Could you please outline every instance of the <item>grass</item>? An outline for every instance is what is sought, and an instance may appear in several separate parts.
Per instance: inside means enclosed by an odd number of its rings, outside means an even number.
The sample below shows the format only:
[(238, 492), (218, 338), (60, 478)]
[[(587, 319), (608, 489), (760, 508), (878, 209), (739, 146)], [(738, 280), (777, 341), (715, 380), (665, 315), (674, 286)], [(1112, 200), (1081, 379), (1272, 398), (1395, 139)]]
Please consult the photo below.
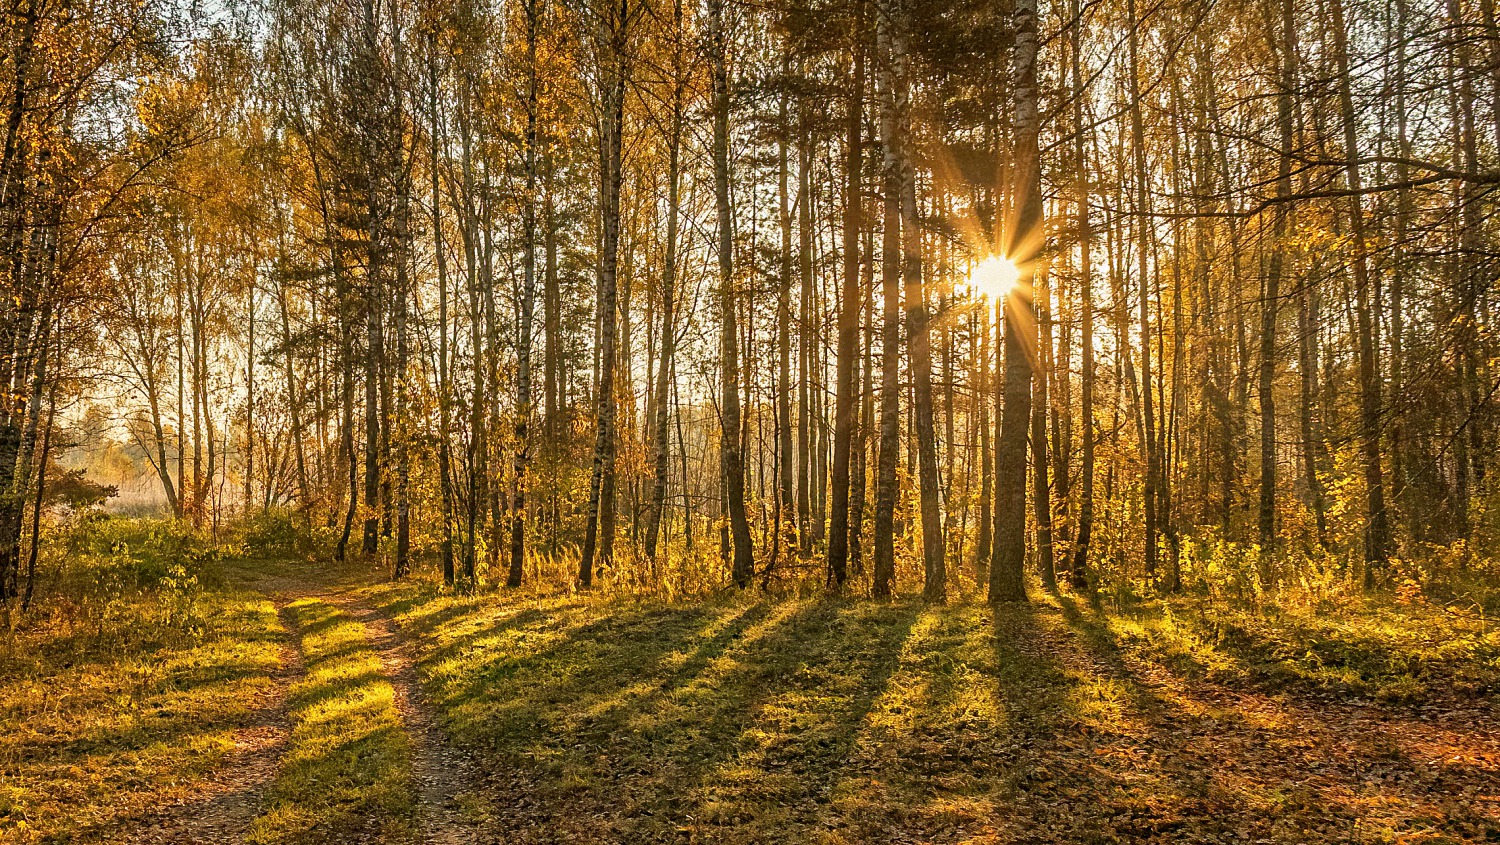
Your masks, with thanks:
[(334, 835), (351, 841), (367, 835), (383, 842), (404, 842), (413, 838), (415, 806), (411, 770), (411, 746), (395, 706), (393, 689), (383, 675), (380, 659), (367, 642), (362, 624), (331, 604), (313, 597), (291, 602), (288, 612), (302, 652), (307, 675), (288, 694), (293, 723), (289, 746), (267, 797), (265, 812), (255, 821), (248, 841), (261, 844), (322, 842)]
[[(154, 593), (117, 589), (87, 614), (39, 616), (9, 635), (0, 662), (0, 843), (114, 841), (152, 806), (185, 795), (225, 764), (236, 727), (253, 721), (290, 628), (306, 670), (287, 695), (292, 730), (249, 840), (262, 845), (418, 839), (412, 741), (403, 729), (390, 682), (361, 622), (342, 609), (346, 597), (382, 609), (412, 638), (423, 686), (451, 743), (475, 756), (482, 776), (459, 802), (483, 839), (523, 842), (946, 843), (1165, 841), (1246, 842), (1462, 842), (1500, 839), (1499, 722), (1493, 708), (1500, 642), (1486, 619), (1406, 597), (1245, 604), (1194, 596), (1105, 608), (1066, 594), (997, 609), (962, 601), (948, 607), (755, 592), (681, 601), (521, 591), (458, 595), (421, 580), (370, 585), (370, 571), (237, 559), (201, 571), (211, 586)], [(309, 595), (276, 609), (251, 588)], [(221, 568), (244, 588), (207, 578)]]
[(191, 610), (184, 615), (181, 600), (143, 592), (115, 597), (106, 618), (37, 615), (0, 639), (0, 843), (117, 841), (111, 834), (154, 807), (185, 795), (207, 778), (234, 748), (234, 732), (254, 721), (256, 701), (270, 689), (283, 635), (272, 603), (255, 594), (216, 587), (193, 597)]
[(1108, 619), (1110, 635), (1187, 675), (1254, 686), (1265, 689), (1414, 704), (1487, 695), (1500, 688), (1500, 631), (1491, 620), (1464, 610), (1417, 601), (1401, 603), (1384, 596), (1350, 596), (1336, 603), (1236, 606), (1193, 598), (1154, 603)]
[[(614, 598), (490, 594), (456, 597), (420, 583), (369, 588), (366, 598), (385, 607), (420, 644), (420, 672), (455, 744), (477, 750), (490, 779), (475, 811), (506, 842), (580, 841), (781, 843), (1106, 841), (1168, 839), (1207, 841), (1460, 841), (1500, 833), (1494, 809), (1456, 796), (1482, 794), (1495, 782), (1487, 764), (1429, 767), (1431, 754), (1475, 752), (1463, 734), (1442, 733), (1390, 711), (1364, 717), (1262, 695), (1244, 667), (1261, 646), (1206, 636), (1182, 620), (1184, 605), (1113, 615), (1066, 597), (1006, 608), (747, 596), (671, 604)], [(1352, 626), (1417, 632), (1431, 628), (1422, 614), (1372, 607)], [(1222, 670), (1212, 678), (1177, 669), (1164, 655), (1175, 649)], [(1374, 665), (1387, 641), (1348, 639)], [(1291, 621), (1273, 616), (1266, 624), (1290, 631)]]
[(229, 559), (179, 554), (180, 538), (148, 524), (106, 526), (108, 540), (70, 545), (50, 592), (29, 616), (13, 615), (13, 627), (0, 634), (0, 844), (120, 842), (154, 812), (177, 805), (228, 771), (239, 730), (277, 718), (264, 708), (282, 706), (275, 679), (289, 635), (283, 620), (293, 627), (306, 672), (285, 697), (294, 727), (250, 836), (259, 843), (303, 843), (369, 834), (389, 843), (411, 838), (413, 811), (409, 742), (400, 725), (378, 658), (365, 642), (362, 625), (330, 604), (313, 599), (292, 602), (281, 617), (266, 593), (307, 571), (287, 561)]

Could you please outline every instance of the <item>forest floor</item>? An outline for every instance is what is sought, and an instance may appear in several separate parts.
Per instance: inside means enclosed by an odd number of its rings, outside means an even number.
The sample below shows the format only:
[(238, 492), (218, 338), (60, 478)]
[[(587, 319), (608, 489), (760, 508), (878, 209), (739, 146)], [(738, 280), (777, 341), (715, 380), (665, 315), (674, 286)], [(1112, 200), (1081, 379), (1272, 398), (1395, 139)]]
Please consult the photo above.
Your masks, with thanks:
[(1006, 843), (1149, 841), (1235, 843), (1500, 841), (1500, 636), (1487, 621), (1426, 604), (1375, 602), (1296, 610), (1238, 609), (1187, 600), (1105, 610), (1078, 597), (1038, 595), (1030, 605), (1000, 607), (747, 595), (668, 604), (620, 597), (490, 593), (457, 597), (421, 580), (397, 584), (350, 572), (308, 577), (308, 565), (237, 561), (203, 598), (205, 626), (191, 637), (127, 636), (101, 628), (7, 643), (0, 669), (0, 842), (265, 843), (461, 842)]

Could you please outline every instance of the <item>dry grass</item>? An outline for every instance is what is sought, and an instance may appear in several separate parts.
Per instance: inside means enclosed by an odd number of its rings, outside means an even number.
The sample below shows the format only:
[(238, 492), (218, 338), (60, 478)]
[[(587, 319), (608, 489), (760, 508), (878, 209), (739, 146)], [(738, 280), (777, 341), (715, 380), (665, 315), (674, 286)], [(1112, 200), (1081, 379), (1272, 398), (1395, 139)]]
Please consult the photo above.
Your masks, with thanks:
[(230, 590), (211, 590), (195, 598), (190, 619), (161, 613), (160, 597), (146, 593), (115, 600), (115, 611), (105, 623), (54, 616), (32, 620), (0, 641), (0, 843), (118, 841), (115, 833), (151, 809), (189, 794), (233, 751), (235, 730), (250, 723), (258, 701), (269, 693), (283, 635), (272, 603), (257, 595)]

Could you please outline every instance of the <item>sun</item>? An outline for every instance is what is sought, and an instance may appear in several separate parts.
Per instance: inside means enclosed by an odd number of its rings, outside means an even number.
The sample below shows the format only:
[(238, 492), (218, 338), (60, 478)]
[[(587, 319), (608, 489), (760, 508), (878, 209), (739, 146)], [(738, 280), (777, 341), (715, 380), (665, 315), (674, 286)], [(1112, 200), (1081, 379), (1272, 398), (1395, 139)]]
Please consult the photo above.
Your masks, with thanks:
[(999, 255), (991, 255), (975, 265), (970, 272), (970, 286), (975, 289), (998, 300), (1006, 298), (1016, 287), (1020, 278), (1019, 268), (1009, 258)]

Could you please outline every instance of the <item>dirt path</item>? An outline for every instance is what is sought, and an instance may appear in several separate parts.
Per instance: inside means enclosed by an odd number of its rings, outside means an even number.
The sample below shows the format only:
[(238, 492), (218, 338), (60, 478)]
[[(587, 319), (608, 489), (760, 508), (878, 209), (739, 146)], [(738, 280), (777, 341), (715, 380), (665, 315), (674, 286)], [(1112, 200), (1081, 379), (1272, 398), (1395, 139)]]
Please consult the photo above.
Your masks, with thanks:
[(464, 821), (456, 800), (471, 780), (472, 763), (448, 744), (438, 725), (435, 713), (422, 696), (413, 653), (389, 616), (352, 598), (334, 585), (318, 586), (276, 575), (246, 572), (249, 587), (267, 596), (275, 605), (285, 637), (272, 688), (256, 708), (251, 724), (235, 733), (235, 749), (199, 791), (176, 805), (161, 808), (137, 827), (126, 841), (127, 845), (223, 845), (242, 842), (263, 806), (263, 793), (273, 781), (290, 738), (291, 720), (287, 698), (290, 687), (306, 672), (288, 609), (298, 599), (311, 598), (329, 602), (363, 625), (366, 639), (381, 660), (382, 672), (393, 689), (395, 706), (412, 744), (412, 776), (417, 790), (418, 818), (423, 845), (461, 845), (473, 841), (475, 829)]
[(275, 778), (281, 756), (287, 746), (291, 728), (287, 702), (288, 689), (303, 675), (304, 668), (286, 612), (287, 600), (276, 597), (274, 603), (285, 636), (280, 649), (280, 664), (271, 675), (271, 690), (255, 709), (250, 724), (234, 733), (235, 748), (199, 792), (174, 805), (159, 809), (155, 814), (141, 823), (126, 841), (130, 845), (179, 845), (242, 842), (260, 809), (264, 791)]
[(422, 695), (412, 650), (396, 628), (391, 618), (377, 610), (335, 594), (325, 597), (364, 625), (366, 637), (381, 659), (383, 672), (393, 689), (396, 708), (412, 743), (412, 774), (417, 786), (419, 803), (418, 817), (423, 842), (429, 845), (462, 845), (473, 841), (475, 829), (464, 821), (456, 799), (473, 780), (468, 775), (472, 767), (469, 759), (451, 746), (441, 732), (435, 713)]

